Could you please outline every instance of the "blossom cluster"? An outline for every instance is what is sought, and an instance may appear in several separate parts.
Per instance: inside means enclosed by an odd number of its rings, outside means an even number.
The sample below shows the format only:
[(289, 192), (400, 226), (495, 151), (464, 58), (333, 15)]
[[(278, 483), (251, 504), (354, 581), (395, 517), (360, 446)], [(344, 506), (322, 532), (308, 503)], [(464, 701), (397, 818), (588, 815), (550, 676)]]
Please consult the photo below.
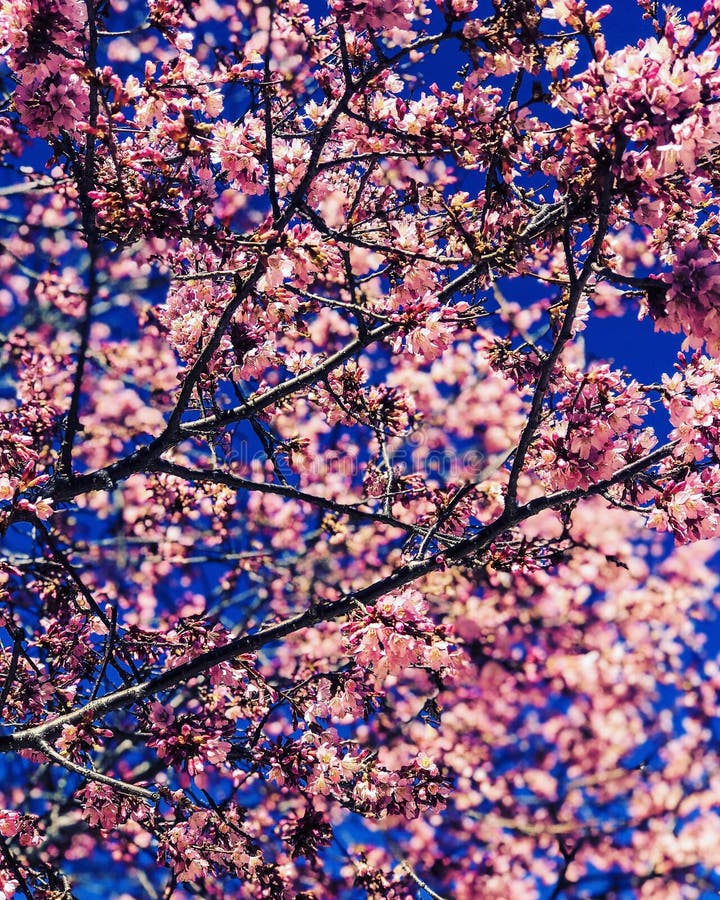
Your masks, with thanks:
[(720, 483), (717, 466), (720, 443), (720, 369), (716, 360), (697, 351), (689, 359), (681, 353), (674, 376), (663, 375), (663, 401), (673, 427), (669, 435), (674, 444), (672, 456), (661, 465), (661, 471), (666, 477), (655, 500), (656, 508), (650, 516), (651, 524), (663, 530), (669, 530), (682, 542), (715, 537), (720, 527)]
[(697, 238), (684, 243), (675, 250), (672, 265), (672, 272), (662, 277), (667, 287), (661, 310), (656, 319), (658, 330), (687, 334), (690, 346), (696, 347), (705, 344), (710, 352), (716, 355), (720, 352), (720, 314), (717, 309), (720, 298), (720, 248), (713, 242), (706, 242)]
[(85, 4), (78, 0), (44, 0), (39, 3), (4, 3), (0, 12), (0, 42), (19, 81), (15, 97), (15, 104), (23, 124), (32, 136), (47, 137), (62, 129), (74, 134), (89, 112), (89, 91), (81, 51), (84, 44), (87, 15)]
[(439, 673), (452, 673), (457, 662), (452, 646), (444, 629), (436, 624), (428, 615), (428, 604), (422, 594), (414, 588), (409, 588), (384, 597), (358, 618), (353, 617), (343, 629), (343, 639), (346, 652), (370, 672), (376, 683), (380, 684), (392, 673), (414, 666), (426, 668)]
[(602, 364), (589, 371), (568, 370), (562, 398), (556, 407), (557, 423), (544, 423), (535, 451), (538, 455), (537, 471), (552, 490), (576, 489), (610, 477), (625, 465), (649, 452), (657, 441), (651, 428), (641, 428), (650, 410), (650, 399), (637, 382), (626, 383), (622, 373)]

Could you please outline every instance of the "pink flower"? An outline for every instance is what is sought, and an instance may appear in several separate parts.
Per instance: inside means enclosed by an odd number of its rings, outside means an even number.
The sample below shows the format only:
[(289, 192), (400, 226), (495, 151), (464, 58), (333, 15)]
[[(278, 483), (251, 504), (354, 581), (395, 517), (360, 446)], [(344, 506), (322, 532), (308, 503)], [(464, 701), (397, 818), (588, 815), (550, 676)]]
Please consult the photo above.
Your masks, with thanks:
[(52, 55), (36, 66), (28, 67), (21, 72), (21, 80), (16, 89), (15, 104), (22, 122), (32, 136), (47, 137), (63, 130), (71, 134), (79, 135), (78, 127), (87, 117), (89, 110), (89, 88), (81, 73), (82, 64), (69, 61), (58, 55)]

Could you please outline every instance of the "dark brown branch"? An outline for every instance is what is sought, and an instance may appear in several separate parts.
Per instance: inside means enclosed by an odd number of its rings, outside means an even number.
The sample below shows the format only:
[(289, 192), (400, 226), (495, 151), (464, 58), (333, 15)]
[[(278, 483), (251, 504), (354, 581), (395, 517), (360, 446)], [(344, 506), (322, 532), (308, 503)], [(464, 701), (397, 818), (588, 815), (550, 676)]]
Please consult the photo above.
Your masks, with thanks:
[(99, 89), (96, 75), (98, 34), (93, 0), (86, 0), (89, 36), (87, 66), (92, 74), (89, 89), (89, 114), (84, 156), (81, 167), (78, 162), (73, 166), (76, 176), (82, 224), (89, 254), (89, 270), (84, 313), (80, 328), (80, 341), (65, 431), (61, 446), (58, 467), (60, 477), (71, 481), (73, 476), (72, 456), (75, 439), (81, 428), (79, 413), (83, 378), (88, 354), (94, 302), (98, 291), (97, 265), (100, 249), (100, 240), (97, 231), (93, 206), (90, 194), (94, 186), (95, 148), (96, 132), (99, 110)]
[(263, 96), (265, 143), (265, 152), (267, 161), (268, 183), (268, 191), (274, 220), (278, 221), (281, 214), (278, 198), (276, 184), (275, 164), (273, 154), (273, 133), (272, 110), (272, 82), (270, 65), (272, 49), (272, 35), (274, 24), (275, 4), (272, 0), (269, 4), (269, 19), (267, 41), (264, 56), (264, 77)]

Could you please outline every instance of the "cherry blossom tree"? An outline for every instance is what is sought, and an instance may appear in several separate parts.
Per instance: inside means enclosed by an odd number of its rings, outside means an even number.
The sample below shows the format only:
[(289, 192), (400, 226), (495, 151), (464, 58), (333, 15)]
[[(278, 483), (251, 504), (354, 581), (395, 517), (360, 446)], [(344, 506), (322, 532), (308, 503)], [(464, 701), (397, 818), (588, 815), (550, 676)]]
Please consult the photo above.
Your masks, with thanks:
[[(720, 891), (720, 725), (715, 538), (720, 524), (720, 0), (687, 14), (643, 0), (618, 4), (639, 23), (628, 46), (609, 51), (603, 31), (611, 8), (578, 0), (337, 0), (309, 7), (294, 0), (0, 0), (2, 67), (0, 222), (2, 377), (0, 384), (0, 898), (498, 898), (700, 898)], [(599, 318), (612, 318), (619, 334), (634, 319), (676, 336), (679, 355), (660, 362), (654, 384), (589, 350)]]

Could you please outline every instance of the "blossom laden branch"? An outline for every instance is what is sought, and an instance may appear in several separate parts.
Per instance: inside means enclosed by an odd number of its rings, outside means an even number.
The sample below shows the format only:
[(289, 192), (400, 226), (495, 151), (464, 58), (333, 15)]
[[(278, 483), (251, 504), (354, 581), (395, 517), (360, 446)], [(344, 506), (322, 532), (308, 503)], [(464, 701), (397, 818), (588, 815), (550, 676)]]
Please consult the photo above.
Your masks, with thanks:
[(337, 601), (326, 603), (315, 602), (305, 611), (285, 621), (267, 626), (252, 634), (246, 634), (150, 679), (97, 698), (72, 712), (58, 716), (48, 721), (0, 738), (0, 753), (35, 746), (37, 741), (56, 733), (65, 726), (96, 720), (113, 710), (128, 709), (146, 699), (172, 689), (202, 675), (215, 666), (246, 654), (251, 654), (296, 632), (347, 616), (358, 606), (370, 606), (381, 598), (410, 584), (436, 570), (478, 554), (502, 534), (546, 509), (559, 509), (584, 497), (600, 494), (655, 465), (672, 453), (674, 445), (669, 444), (630, 464), (610, 478), (582, 491), (563, 491), (551, 496), (531, 500), (511, 513), (504, 513), (498, 520), (475, 536), (453, 544), (439, 556), (435, 554), (400, 566), (390, 575)]

